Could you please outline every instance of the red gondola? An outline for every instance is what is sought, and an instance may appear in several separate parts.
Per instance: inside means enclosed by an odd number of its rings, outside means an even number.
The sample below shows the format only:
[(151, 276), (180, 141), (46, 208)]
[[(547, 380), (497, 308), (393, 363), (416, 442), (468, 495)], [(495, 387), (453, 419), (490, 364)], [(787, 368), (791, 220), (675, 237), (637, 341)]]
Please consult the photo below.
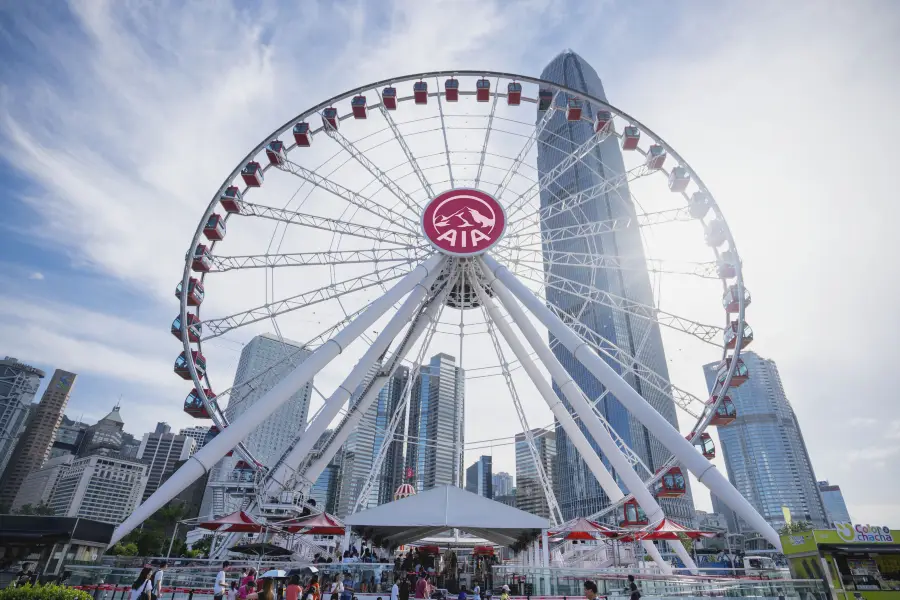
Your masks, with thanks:
[(522, 87), (520, 83), (516, 82), (511, 82), (508, 84), (507, 97), (507, 101), (508, 105), (512, 106), (516, 106), (520, 105), (521, 101)]
[(728, 232), (726, 224), (721, 220), (715, 219), (710, 221), (706, 227), (705, 238), (707, 245), (714, 247), (721, 246), (727, 239)]
[[(204, 296), (204, 289), (201, 282), (198, 279), (191, 277), (188, 283), (188, 289), (187, 306), (198, 306), (202, 303)], [(180, 301), (183, 289), (182, 282), (179, 282), (176, 288), (175, 295)]]
[(690, 180), (690, 176), (687, 170), (681, 166), (675, 166), (669, 175), (668, 184), (670, 191), (678, 193), (685, 191)]
[(490, 83), (486, 78), (482, 78), (476, 82), (476, 100), (479, 102), (487, 102), (490, 97)]
[[(737, 313), (739, 310), (739, 302), (740, 296), (736, 285), (729, 286), (724, 295), (722, 303), (727, 313)], [(751, 302), (751, 296), (746, 286), (743, 291), (743, 297), (745, 309)]]
[[(732, 401), (729, 396), (725, 396), (722, 401), (716, 409), (709, 423), (714, 426), (723, 426), (732, 423), (736, 418), (736, 410)], [(711, 406), (715, 404), (719, 398), (716, 396), (712, 396), (708, 403)]]
[(739, 327), (742, 327), (741, 348), (742, 349), (749, 345), (753, 340), (753, 332), (751, 327), (745, 322), (741, 324), (737, 321), (732, 321), (726, 329), (724, 334), (725, 346), (728, 349), (735, 349), (736, 347)]
[[(730, 383), (730, 387), (736, 388), (749, 380), (749, 371), (742, 359), (738, 358), (738, 362)], [(727, 373), (730, 367), (732, 357), (729, 356), (720, 364), (717, 373), (717, 383), (720, 385), (724, 384)]]
[(259, 163), (255, 161), (251, 161), (241, 170), (241, 175), (246, 185), (250, 187), (260, 187), (264, 181), (263, 171)]
[(582, 105), (581, 101), (577, 98), (571, 97), (573, 98), (569, 98), (567, 106), (567, 121), (578, 121), (581, 119), (582, 109)]
[(636, 126), (625, 126), (622, 138), (622, 150), (634, 150), (638, 147), (638, 143), (640, 138), (640, 129)]
[(545, 89), (539, 90), (538, 107), (539, 111), (547, 111), (551, 106), (553, 99), (554, 95), (552, 91)]
[(397, 100), (396, 89), (393, 87), (387, 87), (382, 90), (382, 102), (385, 108), (389, 110), (396, 110), (397, 106)]
[(673, 467), (666, 472), (656, 483), (654, 486), (655, 495), (659, 498), (678, 498), (684, 496), (686, 492), (686, 484), (684, 475), (679, 467)]
[(312, 142), (313, 136), (310, 130), (310, 125), (306, 122), (297, 122), (293, 128), (293, 135), (297, 146), (304, 147), (310, 147)]
[(351, 99), (351, 108), (355, 119), (367, 119), (367, 113), (366, 109), (367, 103), (366, 97), (362, 95), (358, 95)]
[(643, 509), (640, 507), (635, 499), (629, 499), (622, 505), (623, 509), (623, 519), (619, 523), (620, 527), (634, 527), (645, 526), (649, 524), (649, 521)]
[[(184, 404), (184, 412), (185, 412), (195, 418), (209, 418), (209, 414), (200, 397), (198, 390), (195, 387), (186, 398)], [(209, 389), (204, 388), (203, 392), (209, 401), (213, 401), (216, 395)]]
[(596, 117), (595, 122), (595, 131), (599, 133), (605, 130), (609, 126), (611, 126), (613, 116), (611, 112), (606, 110), (599, 110)]
[(214, 213), (209, 218), (204, 228), (203, 232), (209, 241), (217, 241), (222, 240), (225, 236), (226, 231), (225, 220), (221, 215)]
[[(188, 331), (188, 336), (189, 342), (195, 343), (198, 342), (202, 331), (202, 325), (200, 324), (199, 317), (192, 313), (188, 313), (187, 317)], [(171, 328), (171, 332), (177, 339), (182, 340), (182, 322), (180, 316), (179, 316), (174, 319)]]
[(196, 272), (208, 272), (211, 268), (211, 260), (209, 250), (205, 245), (199, 244), (195, 249), (192, 259), (192, 270)]
[(709, 195), (706, 192), (698, 191), (693, 193), (689, 201), (689, 212), (692, 218), (701, 219), (706, 216), (710, 208), (711, 203)]
[(242, 201), (242, 194), (237, 186), (230, 186), (220, 195), (219, 200), (222, 207), (227, 213), (236, 213), (240, 212), (240, 204)]
[(693, 432), (686, 437), (687, 440), (692, 442), (695, 446), (699, 446), (700, 450), (704, 457), (710, 460), (714, 459), (716, 455), (715, 445), (710, 435), (705, 432), (700, 434), (700, 437), (696, 440), (693, 439), (697, 433)]
[(646, 165), (649, 169), (656, 170), (662, 168), (667, 156), (666, 152), (663, 146), (656, 144), (650, 146), (647, 154)]
[(427, 104), (428, 92), (428, 87), (426, 82), (422, 81), (419, 81), (414, 84), (414, 103), (423, 105)]
[(339, 126), (339, 120), (336, 108), (332, 107), (324, 108), (322, 114), (323, 126), (329, 126), (335, 130), (338, 130)]
[[(186, 380), (190, 380), (191, 376), (186, 355), (183, 351), (175, 361), (174, 368), (174, 372), (184, 379)], [(191, 355), (199, 378), (202, 378), (205, 373), (206, 365), (205, 359), (199, 351), (192, 351)]]
[[(459, 98), (459, 81), (454, 78), (449, 78), (444, 82), (445, 92), (445, 99), (449, 102), (456, 102)], [(417, 99), (416, 103), (421, 103)]]
[(738, 259), (733, 251), (728, 250), (720, 253), (717, 262), (717, 271), (719, 279), (729, 279), (735, 277), (737, 273), (737, 269)]
[(271, 165), (283, 165), (287, 160), (283, 141), (278, 140), (273, 140), (266, 146), (266, 154)]

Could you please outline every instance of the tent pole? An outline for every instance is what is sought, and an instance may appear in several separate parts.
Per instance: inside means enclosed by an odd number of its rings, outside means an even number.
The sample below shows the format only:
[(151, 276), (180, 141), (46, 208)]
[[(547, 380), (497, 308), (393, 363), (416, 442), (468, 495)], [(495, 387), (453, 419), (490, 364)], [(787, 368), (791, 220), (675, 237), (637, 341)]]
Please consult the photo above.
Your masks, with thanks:
[(167, 559), (170, 558), (172, 549), (173, 548), (174, 540), (176, 536), (178, 527), (180, 523), (181, 522), (177, 523), (176, 522), (173, 532), (168, 549), (166, 556)]

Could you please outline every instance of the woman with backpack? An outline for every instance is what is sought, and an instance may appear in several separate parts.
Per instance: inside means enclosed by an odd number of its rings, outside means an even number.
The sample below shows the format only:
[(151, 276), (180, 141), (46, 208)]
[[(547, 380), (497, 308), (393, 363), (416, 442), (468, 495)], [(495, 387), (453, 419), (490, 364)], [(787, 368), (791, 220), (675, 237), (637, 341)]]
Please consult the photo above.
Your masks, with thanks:
[(144, 567), (132, 585), (130, 595), (130, 600), (150, 600), (152, 591), (151, 573), (152, 569), (149, 567)]

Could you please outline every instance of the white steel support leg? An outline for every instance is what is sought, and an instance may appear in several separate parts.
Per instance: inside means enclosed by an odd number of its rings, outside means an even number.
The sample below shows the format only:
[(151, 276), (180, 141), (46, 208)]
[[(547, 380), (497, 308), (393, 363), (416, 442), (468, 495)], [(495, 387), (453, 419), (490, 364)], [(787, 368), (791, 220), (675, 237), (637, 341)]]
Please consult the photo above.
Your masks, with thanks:
[[(600, 485), (612, 502), (616, 502), (625, 496), (586, 437), (550, 385), (535, 365), (527, 350), (497, 307), (493, 299), (486, 294), (480, 283), (476, 283), (475, 287), (483, 306), (486, 308), (494, 324), (500, 332), (554, 415), (557, 420)], [(651, 542), (645, 542), (645, 550), (654, 558), (663, 574), (671, 574), (671, 569), (658, 552)]]
[(255, 430), (258, 426), (366, 330), (394, 304), (441, 266), (445, 259), (442, 255), (435, 254), (419, 265), (385, 293), (374, 301), (354, 320), (349, 323), (337, 334), (317, 349), (254, 404), (253, 410), (245, 412), (195, 454), (123, 522), (116, 529), (110, 542), (111, 547), (215, 465), (217, 461)]
[[(656, 524), (665, 518), (664, 512), (628, 459), (587, 401), (582, 390), (559, 361), (507, 289), (488, 274), (487, 279), (498, 298), (536, 353), (565, 397), (600, 448), (603, 454), (646, 514), (651, 524)], [(684, 549), (680, 541), (676, 540), (672, 542), (680, 558), (683, 552), (687, 559), (682, 558), (686, 567), (696, 574), (696, 566)], [(613, 503), (622, 499), (625, 495), (617, 488), (616, 497), (607, 493)], [(645, 542), (644, 547), (653, 544)], [(678, 552), (678, 546), (682, 552)]]
[(550, 561), (548, 530), (544, 529), (541, 534), (542, 552), (542, 566), (546, 567), (550, 567)]
[(486, 255), (481, 258), (486, 268), (522, 302), (575, 357), (665, 446), (674, 454), (683, 465), (755, 530), (762, 534), (777, 550), (781, 551), (780, 538), (773, 528), (712, 464), (635, 390), (590, 348), (577, 334), (568, 327), (533, 293), (508, 270), (491, 257)]

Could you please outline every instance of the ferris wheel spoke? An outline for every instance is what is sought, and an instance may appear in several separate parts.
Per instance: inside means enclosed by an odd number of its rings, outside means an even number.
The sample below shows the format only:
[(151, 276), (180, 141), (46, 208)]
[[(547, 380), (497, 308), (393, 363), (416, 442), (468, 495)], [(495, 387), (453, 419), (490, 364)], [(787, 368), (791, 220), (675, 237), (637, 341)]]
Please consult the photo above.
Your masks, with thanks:
[(232, 256), (210, 256), (213, 267), (210, 272), (223, 272), (236, 269), (263, 268), (270, 268), (292, 266), (334, 266), (343, 264), (412, 262), (422, 258), (428, 251), (426, 245), (413, 248), (393, 248), (358, 250), (310, 252)]
[[(354, 143), (329, 124), (325, 128), (326, 134), (336, 142), (400, 201), (413, 216), (419, 216), (419, 206), (408, 193), (378, 167), (362, 152), (356, 147)], [(403, 215), (402, 217), (405, 221), (415, 224), (413, 219)]]
[(549, 107), (533, 130), (501, 181), (497, 186), (494, 197), (501, 198), (515, 174), (523, 163), (527, 155), (549, 123), (555, 111), (556, 101), (560, 92), (558, 89), (554, 95)]
[[(441, 94), (437, 94), (437, 104), (439, 112), (445, 152), (447, 161), (447, 166), (449, 174), (450, 187), (455, 189), (455, 184), (447, 134)], [(440, 84), (437, 77), (435, 77), (435, 84), (439, 90)]]
[(349, 189), (335, 182), (288, 159), (277, 165), (278, 169), (291, 174), (315, 186), (328, 192), (363, 210), (381, 218), (412, 234), (416, 234), (416, 222), (407, 216), (380, 204), (371, 199)]
[(341, 281), (277, 301), (224, 317), (200, 322), (204, 332), (201, 339), (205, 340), (217, 337), (237, 328), (312, 305), (339, 298), (373, 287), (379, 287), (389, 281), (399, 279), (412, 270), (415, 260), (410, 262), (381, 269), (365, 275)]
[[(595, 269), (624, 270), (629, 271), (634, 270), (676, 275), (694, 276), (702, 278), (718, 280), (715, 261), (700, 262), (682, 261), (673, 261), (635, 256), (629, 257), (598, 253), (572, 252), (550, 249), (541, 249), (506, 247), (495, 254), (501, 255), (511, 263), (523, 262), (538, 265), (546, 264), (574, 266)], [(513, 251), (517, 251), (515, 257), (512, 256)], [(523, 252), (525, 257), (520, 257)]]
[(305, 213), (250, 203), (242, 202), (240, 215), (258, 217), (326, 231), (410, 248), (418, 248), (421, 244), (421, 238), (418, 234), (395, 231), (378, 227), (349, 222), (344, 220), (327, 218)]
[[(481, 181), (481, 177), (483, 170), (488, 146), (492, 129), (497, 104), (500, 94), (495, 92), (493, 95), (493, 99), (485, 131), (485, 136), (480, 155), (479, 164), (475, 180), (474, 188), (478, 188)], [(495, 89), (498, 89), (499, 83), (499, 76), (495, 82)]]
[(434, 196), (432, 189), (415, 156), (410, 149), (405, 139), (384, 103), (381, 95), (381, 91), (377, 91), (378, 96), (381, 101), (379, 108), (382, 115), (389, 126), (414, 172), (419, 180), (429, 199)]

